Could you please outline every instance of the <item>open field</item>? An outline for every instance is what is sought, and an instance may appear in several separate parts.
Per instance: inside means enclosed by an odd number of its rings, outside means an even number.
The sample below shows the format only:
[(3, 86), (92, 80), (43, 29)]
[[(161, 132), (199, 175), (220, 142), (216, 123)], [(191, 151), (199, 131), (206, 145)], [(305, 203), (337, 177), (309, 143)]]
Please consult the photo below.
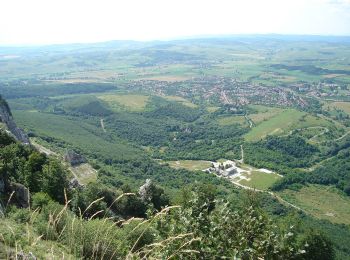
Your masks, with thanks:
[(197, 105), (182, 97), (176, 96), (160, 96), (163, 98), (170, 101), (174, 101), (186, 106), (193, 108), (197, 108), (198, 107)]
[(208, 107), (206, 107), (206, 109), (209, 113), (213, 113), (217, 111), (219, 108), (220, 110), (220, 107), (210, 106)]
[(198, 160), (200, 161), (190, 160), (180, 160), (178, 161), (169, 161), (165, 162), (168, 163), (170, 167), (177, 169), (179, 169), (181, 168), (193, 171), (205, 170), (211, 166), (211, 162), (209, 161), (204, 161)]
[(95, 182), (97, 179), (97, 171), (94, 169), (93, 169), (91, 165), (87, 163), (86, 163), (75, 166), (73, 166), (69, 167), (69, 169), (78, 180), (79, 182), (80, 183), (85, 185), (91, 182)]
[(257, 170), (254, 170), (248, 173), (242, 173), (243, 176), (247, 178), (248, 179), (242, 179), (238, 182), (243, 185), (261, 190), (266, 190), (270, 188), (275, 182), (281, 178), (279, 175), (272, 173), (268, 173)]
[(346, 113), (350, 115), (350, 102), (334, 102), (330, 104), (329, 103), (329, 107), (330, 107), (343, 110)]
[(139, 79), (142, 80), (151, 80), (162, 81), (173, 82), (184, 81), (189, 79), (192, 78), (188, 76), (172, 75), (162, 75), (158, 76), (152, 76)]
[(235, 124), (240, 124), (242, 125), (247, 124), (246, 120), (244, 116), (228, 116), (224, 117), (221, 117), (217, 118), (217, 120), (220, 126), (223, 126)]
[[(286, 134), (292, 130), (301, 129), (312, 127), (325, 127), (323, 128), (331, 127), (335, 125), (339, 127), (343, 127), (342, 125), (329, 119), (323, 117), (319, 117), (313, 116), (304, 112), (292, 109), (288, 109), (281, 112), (276, 112), (276, 114), (268, 119), (263, 121), (255, 127), (251, 128), (253, 129), (244, 136), (247, 141), (257, 141), (262, 139), (269, 135)], [(260, 118), (264, 117), (258, 114), (256, 118)], [(251, 114), (249, 117), (251, 118)]]
[(307, 113), (301, 112), (293, 109), (289, 109), (284, 111), (281, 113), (273, 117), (266, 121), (264, 121), (255, 127), (249, 132), (245, 136), (246, 141), (257, 141), (266, 137), (267, 135), (280, 134), (289, 129), (293, 125)]
[(334, 188), (327, 186), (313, 185), (301, 188), (299, 191), (287, 190), (280, 193), (281, 197), (290, 202), (298, 206), (310, 214), (318, 218), (322, 219), (326, 219), (334, 223), (350, 224), (350, 198), (346, 196), (341, 194)]
[(284, 111), (284, 109), (272, 107), (263, 106), (259, 105), (252, 105), (248, 107), (255, 109), (253, 110), (257, 110), (257, 113), (249, 114), (249, 116), (248, 116), (255, 124), (259, 124), (261, 122), (269, 119)]
[(128, 94), (107, 94), (103, 95), (99, 95), (98, 98), (106, 102), (110, 107), (112, 109), (115, 111), (120, 111), (120, 109), (124, 108), (130, 111), (143, 111), (149, 99), (149, 96), (142, 95)]

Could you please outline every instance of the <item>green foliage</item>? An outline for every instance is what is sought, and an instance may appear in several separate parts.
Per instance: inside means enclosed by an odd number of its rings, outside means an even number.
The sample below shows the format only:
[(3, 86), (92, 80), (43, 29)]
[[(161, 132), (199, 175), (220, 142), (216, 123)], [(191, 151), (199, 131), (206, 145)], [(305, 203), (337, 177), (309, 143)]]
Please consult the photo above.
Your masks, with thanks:
[(331, 260), (335, 258), (335, 251), (333, 245), (333, 243), (326, 237), (322, 234), (318, 233), (314, 231), (312, 232), (311, 230), (311, 232), (307, 234), (306, 238), (304, 239), (304, 243), (306, 243), (306, 252), (303, 256), (303, 259), (308, 260)]
[(116, 88), (113, 84), (93, 83), (75, 83), (73, 84), (56, 84), (34, 85), (29, 88), (25, 86), (16, 86), (2, 87), (1, 90), (3, 94), (6, 98), (13, 98), (36, 97), (45, 97), (62, 95), (69, 94), (74, 94), (81, 93), (79, 94), (90, 93), (103, 92), (114, 89)]
[[(82, 45), (49, 47), (42, 52), (35, 51), (25, 59), (5, 60), (0, 69), (0, 92), (11, 99), (10, 105), (16, 108), (14, 114), (18, 124), (30, 131), (33, 136), (43, 139), (59, 152), (67, 148), (78, 150), (98, 167), (98, 183), (72, 192), (70, 207), (79, 217), (64, 209), (66, 220), (58, 214), (65, 208), (50, 200), (64, 201), (63, 190), (66, 185), (65, 170), (44, 156), (16, 143), (5, 135), (0, 135), (0, 176), (28, 186), (33, 195), (32, 207), (41, 208), (34, 228), (46, 238), (58, 241), (70, 248), (76, 258), (123, 258), (127, 256), (163, 258), (216, 258), (223, 256), (246, 258), (288, 259), (281, 242), (288, 233), (274, 228), (269, 219), (254, 208), (242, 207), (239, 211), (215, 202), (215, 192), (224, 197), (233, 197), (237, 192), (229, 182), (206, 173), (176, 170), (160, 165), (150, 158), (171, 160), (188, 159), (216, 160), (220, 158), (240, 159), (240, 144), (244, 145), (245, 163), (274, 170), (286, 176), (274, 187), (297, 189), (308, 182), (335, 186), (349, 194), (350, 190), (348, 159), (349, 140), (346, 136), (338, 140), (347, 130), (348, 118), (341, 112), (323, 111), (324, 99), (348, 100), (348, 64), (349, 52), (347, 43), (323, 43), (330, 38), (311, 38), (264, 36), (264, 38), (190, 40), (159, 45), (152, 43), (106, 43), (93, 45), (91, 50)], [(257, 113), (258, 120), (261, 111), (253, 111), (239, 103), (258, 104), (272, 107), (274, 91), (284, 94), (280, 110), (288, 111), (249, 129), (238, 125), (221, 126), (217, 124), (217, 116)], [(191, 183), (203, 183), (204, 187), (195, 197), (189, 191), (187, 197), (193, 197), (194, 201), (186, 200), (180, 214), (167, 210), (142, 222), (131, 222), (121, 227), (101, 218), (105, 215), (114, 219), (146, 216), (147, 209), (160, 208), (168, 203), (167, 193), (172, 202), (179, 189)], [(100, 99), (102, 92), (115, 90), (117, 81), (119, 100), (129, 98), (131, 92), (147, 97), (147, 107), (144, 98), (140, 109), (124, 109), (118, 104), (114, 113)], [(347, 228), (310, 219), (308, 225), (319, 225), (336, 244), (339, 259), (345, 259), (350, 253), (346, 247), (349, 235)], [(311, 125), (327, 127), (330, 131), (315, 138), (309, 131), (308, 142), (303, 134), (269, 138), (257, 143), (247, 143), (248, 140), (257, 140), (271, 134), (276, 134), (305, 127)], [(117, 203), (111, 203), (124, 192), (132, 192), (149, 177), (164, 188), (164, 192), (159, 186), (152, 189), (152, 201), (146, 204), (138, 195), (122, 196)], [(265, 206), (269, 213), (284, 216), (289, 211), (279, 203), (268, 200)], [(173, 95), (197, 104), (191, 108), (152, 95)], [(30, 226), (25, 210), (10, 215), (19, 225), (14, 232), (24, 228), (24, 222)], [(310, 250), (328, 243), (316, 234), (309, 237)], [(154, 224), (165, 214), (170, 220), (159, 230)], [(303, 248), (299, 241), (285, 239), (292, 249)], [(80, 81), (88, 79), (103, 83), (63, 83), (70, 81)], [(269, 242), (281, 255), (269, 255)], [(207, 106), (219, 107), (214, 114), (205, 113)], [(253, 246), (249, 245), (251, 234), (256, 234)], [(304, 111), (288, 110), (284, 107), (297, 107)], [(32, 245), (15, 235), (21, 244)], [(106, 132), (100, 127), (103, 116)], [(237, 247), (234, 240), (244, 238)], [(13, 52), (28, 53), (14, 48)], [(97, 98), (88, 93), (100, 93)], [(310, 167), (307, 173), (299, 169)], [(247, 140), (241, 137), (248, 131)], [(125, 45), (136, 47), (126, 50)], [(313, 117), (310, 113), (323, 115)], [(217, 191), (212, 190), (211, 185), (215, 186)], [(313, 167), (320, 162), (321, 167)], [(344, 75), (327, 75), (332, 73)]]
[[(293, 233), (289, 232), (285, 233), (282, 232), (257, 211), (250, 207), (240, 212), (231, 210), (228, 204), (217, 202), (215, 208), (208, 210), (211, 206), (207, 204), (201, 204), (199, 198), (196, 194), (192, 194), (192, 198), (185, 207), (173, 210), (163, 218), (159, 218), (155, 225), (160, 232), (159, 245), (155, 244), (154, 248), (144, 248), (137, 252), (138, 257), (146, 253), (149, 257), (159, 258), (172, 257), (198, 259), (232, 258), (253, 259), (263, 258), (272, 259), (292, 259), (302, 254), (300, 250), (303, 246), (297, 244)], [(170, 236), (172, 242), (167, 242)]]
[[(148, 219), (122, 221), (120, 226), (108, 219), (94, 219), (77, 217), (68, 210), (68, 205), (64, 206), (48, 200), (47, 196), (43, 194), (38, 195), (33, 199), (42, 207), (31, 214), (28, 220), (18, 216), (25, 211), (21, 210), (9, 216), (20, 220), (19, 223), (25, 223), (37, 233), (41, 235), (37, 242), (44, 240), (58, 242), (66, 247), (76, 257), (81, 257), (87, 259), (105, 259), (138, 258), (147, 256), (147, 258), (171, 258), (212, 259), (218, 257), (223, 257), (249, 259), (265, 258), (272, 259), (294, 259), (302, 255), (303, 243), (297, 243), (297, 235), (290, 230), (284, 231), (280, 229), (253, 207), (247, 207), (238, 211), (233, 209), (227, 203), (216, 201), (212, 188), (208, 186), (201, 186), (195, 189), (200, 193), (189, 191), (190, 197), (182, 207), (168, 207), (157, 213), (150, 215)], [(19, 230), (13, 230), (13, 236), (6, 237), (6, 241), (12, 241), (11, 245), (21, 246), (25, 244), (21, 239)], [(5, 236), (0, 226), (1, 235)]]
[(163, 119), (168, 117), (176, 119), (181, 121), (188, 122), (192, 122), (199, 118), (201, 114), (201, 110), (191, 108), (187, 106), (185, 106), (176, 102), (168, 102), (164, 105), (156, 103), (157, 102), (153, 101), (157, 104), (157, 108), (152, 111), (144, 113), (146, 117), (157, 118), (163, 118)]
[(65, 201), (65, 196), (64, 194), (66, 189), (68, 185), (67, 173), (65, 169), (63, 167), (61, 163), (56, 160), (50, 160), (47, 164), (43, 166), (43, 176), (44, 176), (42, 185), (42, 191), (47, 193), (50, 197), (59, 202), (62, 203)]
[(293, 168), (301, 168), (309, 166), (318, 158), (319, 150), (314, 146), (309, 144), (303, 139), (300, 137), (291, 135), (286, 137), (278, 137), (270, 136), (265, 140), (254, 143), (247, 144), (245, 147), (245, 162), (252, 165), (276, 170), (280, 173), (286, 173), (291, 172)]
[(6, 192), (9, 192), (8, 182), (17, 182), (22, 184), (29, 188), (30, 192), (35, 193), (41, 191), (46, 192), (50, 197), (59, 202), (63, 203), (65, 199), (64, 194), (64, 189), (66, 189), (68, 185), (68, 174), (59, 161), (55, 159), (49, 159), (43, 154), (41, 154), (32, 148), (18, 143), (14, 143), (4, 146), (6, 144), (2, 143), (0, 151), (0, 166), (1, 164), (0, 172), (4, 178), (6, 185)]
[(34, 210), (39, 209), (39, 210), (46, 206), (50, 203), (52, 202), (52, 198), (46, 193), (42, 192), (38, 192), (32, 195), (32, 201), (31, 206)]
[(1, 147), (6, 146), (10, 144), (15, 143), (15, 139), (14, 138), (10, 136), (2, 130), (0, 132), (0, 143)]
[(276, 182), (273, 187), (274, 190), (281, 190), (289, 187), (294, 184), (301, 184), (312, 183), (326, 185), (334, 185), (338, 188), (342, 190), (347, 194), (347, 187), (349, 187), (350, 179), (350, 161), (349, 163), (350, 149), (340, 151), (337, 156), (328, 160), (321, 166), (308, 173), (303, 172), (295, 173), (291, 173), (287, 175), (283, 178)]
[(43, 167), (47, 160), (46, 156), (45, 155), (35, 151), (29, 155), (26, 165), (25, 184), (26, 182), (27, 186), (31, 192), (36, 192), (40, 191), (42, 187), (43, 175)]

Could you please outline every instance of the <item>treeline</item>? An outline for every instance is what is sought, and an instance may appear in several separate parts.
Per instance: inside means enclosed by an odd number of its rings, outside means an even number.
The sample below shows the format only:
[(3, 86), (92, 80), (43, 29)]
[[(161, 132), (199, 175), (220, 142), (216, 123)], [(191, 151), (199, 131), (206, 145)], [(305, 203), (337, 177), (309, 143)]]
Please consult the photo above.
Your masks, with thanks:
[(56, 96), (70, 94), (85, 94), (90, 93), (103, 92), (116, 89), (115, 85), (107, 83), (73, 83), (69, 84), (59, 84), (31, 85), (30, 88), (26, 86), (12, 86), (14, 85), (9, 86), (1, 85), (0, 89), (3, 96), (8, 99), (17, 98), (40, 97)]
[(196, 109), (185, 106), (176, 102), (163, 102), (165, 101), (156, 102), (161, 99), (159, 98), (153, 98), (152, 102), (154, 103), (156, 107), (150, 111), (143, 113), (145, 117), (154, 118), (165, 119), (169, 117), (170, 118), (176, 119), (185, 122), (192, 122), (199, 118), (200, 117), (202, 113), (200, 109)]
[(245, 145), (245, 162), (258, 167), (263, 167), (275, 170), (280, 173), (284, 173), (285, 174), (292, 171), (296, 168), (301, 168), (308, 167), (318, 158), (320, 151), (314, 146), (309, 144), (301, 137), (293, 135), (290, 135), (285, 137), (270, 136), (263, 140), (256, 143), (249, 143)]
[(274, 184), (273, 189), (278, 190), (284, 189), (290, 187), (298, 187), (298, 185), (303, 184), (312, 183), (326, 185), (334, 185), (345, 193), (350, 196), (350, 149), (346, 149), (339, 152), (337, 156), (325, 162), (320, 166), (315, 169), (311, 172), (307, 172), (292, 173), (287, 175)]

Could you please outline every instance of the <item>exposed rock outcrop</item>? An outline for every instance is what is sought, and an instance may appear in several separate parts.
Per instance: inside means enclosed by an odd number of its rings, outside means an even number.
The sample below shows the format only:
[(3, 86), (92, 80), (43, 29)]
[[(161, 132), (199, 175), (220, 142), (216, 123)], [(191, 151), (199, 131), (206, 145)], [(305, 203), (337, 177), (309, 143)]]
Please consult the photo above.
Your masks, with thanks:
[(153, 185), (152, 181), (149, 179), (147, 179), (145, 183), (139, 188), (139, 192), (138, 192), (142, 201), (147, 202), (151, 201), (152, 197)]
[(0, 177), (0, 194), (3, 193), (5, 193), (5, 181), (1, 175)]
[(68, 186), (70, 190), (76, 189), (80, 189), (84, 187), (84, 185), (79, 182), (78, 179), (74, 178), (70, 180)]
[[(25, 252), (21, 251), (15, 254), (17, 255), (13, 256), (16, 257), (13, 259), (22, 260), (35, 260), (38, 258), (31, 252), (30, 251), (27, 255)], [(10, 259), (12, 259), (11, 257)]]
[(10, 186), (11, 192), (14, 192), (14, 197), (16, 201), (17, 204), (21, 207), (25, 208), (29, 207), (30, 199), (30, 195), (29, 191), (24, 185), (17, 183), (11, 183), (11, 188)]
[(81, 164), (87, 162), (87, 160), (81, 155), (72, 150), (67, 150), (67, 151), (64, 156), (64, 160), (67, 162), (68, 162), (73, 166)]
[(30, 142), (28, 137), (22, 129), (18, 128), (16, 124), (13, 119), (12, 114), (8, 105), (6, 101), (0, 96), (0, 122), (1, 122), (5, 123), (9, 131), (16, 139), (24, 144), (30, 145)]

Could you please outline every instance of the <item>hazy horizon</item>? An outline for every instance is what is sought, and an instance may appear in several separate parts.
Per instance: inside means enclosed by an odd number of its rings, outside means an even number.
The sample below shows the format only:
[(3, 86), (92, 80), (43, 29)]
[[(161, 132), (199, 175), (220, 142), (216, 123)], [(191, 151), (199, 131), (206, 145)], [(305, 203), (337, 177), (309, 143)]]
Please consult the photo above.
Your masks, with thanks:
[(50, 1), (38, 0), (29, 1), (19, 0), (5, 0), (0, 3), (1, 12), (0, 19), (0, 45), (5, 46), (46, 45), (72, 43), (90, 43), (120, 40), (148, 41), (220, 36), (243, 35), (264, 35), (268, 34), (287, 35), (344, 36), (350, 36), (350, 0), (278, 0), (259, 1), (255, 0), (245, 0), (230, 1), (226, 0), (208, 1), (187, 1), (183, 0), (175, 1), (164, 1), (159, 0), (141, 1), (133, 0), (127, 1), (93, 0), (89, 1), (75, 0)]

